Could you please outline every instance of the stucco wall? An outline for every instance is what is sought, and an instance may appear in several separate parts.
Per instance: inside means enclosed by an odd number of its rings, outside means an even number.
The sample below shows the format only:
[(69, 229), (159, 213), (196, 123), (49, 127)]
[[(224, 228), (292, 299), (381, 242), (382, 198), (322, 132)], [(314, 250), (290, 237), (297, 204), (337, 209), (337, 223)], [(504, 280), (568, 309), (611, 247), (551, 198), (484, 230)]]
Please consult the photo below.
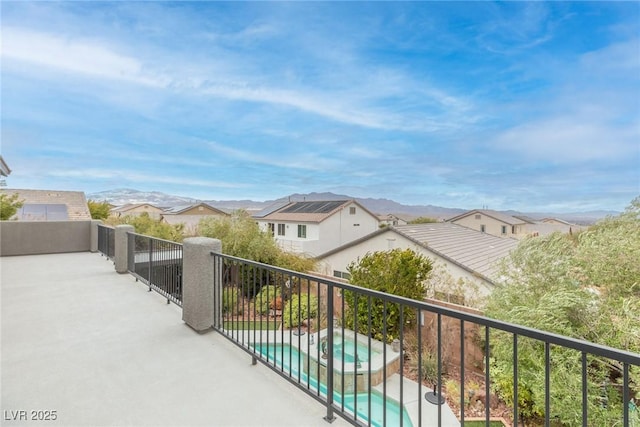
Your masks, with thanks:
[[(456, 224), (470, 228), (481, 232), (481, 225), (485, 226), (484, 232), (499, 237), (516, 237), (512, 232), (512, 226), (489, 216), (482, 214), (473, 214), (459, 219), (453, 222)], [(502, 234), (502, 226), (506, 226), (506, 233)], [(476, 215), (481, 217), (480, 219), (476, 219)]]
[(333, 276), (335, 270), (343, 272), (347, 272), (347, 266), (352, 262), (357, 262), (369, 252), (384, 251), (397, 248), (404, 249), (411, 249), (418, 253), (427, 257), (436, 263), (443, 265), (454, 280), (463, 279), (477, 285), (478, 296), (474, 294), (466, 295), (470, 297), (487, 296), (493, 289), (493, 285), (478, 277), (471, 272), (453, 263), (422, 247), (398, 234), (389, 230), (356, 245), (351, 246), (341, 251), (325, 257), (319, 260), (317, 267), (319, 272), (328, 276)]
[(11, 221), (0, 221), (0, 256), (29, 255), (91, 251), (91, 221), (35, 221), (31, 222)]

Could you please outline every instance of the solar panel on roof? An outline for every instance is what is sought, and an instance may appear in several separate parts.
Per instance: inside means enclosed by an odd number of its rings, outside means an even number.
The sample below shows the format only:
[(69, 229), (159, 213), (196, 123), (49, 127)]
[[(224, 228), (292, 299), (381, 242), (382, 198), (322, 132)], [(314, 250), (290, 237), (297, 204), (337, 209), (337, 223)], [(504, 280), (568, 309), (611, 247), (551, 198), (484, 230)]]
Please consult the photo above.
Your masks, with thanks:
[(281, 213), (327, 213), (331, 212), (337, 208), (345, 203), (345, 201), (317, 201), (315, 202), (298, 202), (282, 210)]
[(17, 212), (17, 216), (19, 220), (26, 221), (67, 220), (69, 219), (68, 215), (67, 206), (64, 204), (24, 204)]
[(69, 219), (68, 215), (67, 206), (63, 204), (49, 204), (45, 205), (47, 220), (67, 220)]

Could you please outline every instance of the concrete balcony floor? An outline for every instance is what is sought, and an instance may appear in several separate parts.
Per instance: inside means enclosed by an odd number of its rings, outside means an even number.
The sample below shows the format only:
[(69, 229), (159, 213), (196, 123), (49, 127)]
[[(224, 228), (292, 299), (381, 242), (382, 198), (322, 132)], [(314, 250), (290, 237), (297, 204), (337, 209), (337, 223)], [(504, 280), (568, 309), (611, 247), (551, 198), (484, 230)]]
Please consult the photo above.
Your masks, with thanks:
[[(162, 298), (129, 275), (116, 274), (112, 264), (98, 254), (75, 253), (0, 258), (1, 304), (1, 393), (2, 425), (127, 426), (328, 426), (322, 417), (327, 413), (323, 406), (261, 364), (251, 366), (251, 357), (217, 333), (197, 334), (181, 321), (181, 309)], [(23, 410), (29, 420), (32, 411), (56, 411), (56, 421), (34, 421), (10, 420), (21, 415)], [(332, 426), (350, 425), (338, 416)]]

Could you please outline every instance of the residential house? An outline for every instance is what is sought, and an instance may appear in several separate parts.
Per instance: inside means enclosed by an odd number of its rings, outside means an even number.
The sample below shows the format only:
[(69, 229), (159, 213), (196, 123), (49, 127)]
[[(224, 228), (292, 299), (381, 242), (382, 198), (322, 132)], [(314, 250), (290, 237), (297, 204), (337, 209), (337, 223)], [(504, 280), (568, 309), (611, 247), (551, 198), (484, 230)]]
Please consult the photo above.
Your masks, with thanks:
[(161, 215), (161, 221), (168, 224), (173, 225), (183, 224), (184, 228), (183, 231), (186, 236), (193, 236), (197, 235), (198, 225), (203, 218), (221, 218), (228, 217), (230, 214), (205, 203), (197, 203), (199, 204), (178, 206), (165, 209)]
[(110, 210), (110, 216), (117, 218), (129, 216), (138, 216), (146, 212), (151, 218), (156, 219), (160, 219), (163, 212), (164, 212), (162, 208), (153, 205), (148, 203), (142, 203), (138, 204), (128, 204), (114, 208)]
[(516, 217), (492, 210), (472, 210), (446, 220), (448, 222), (463, 226), (484, 233), (500, 237), (507, 237), (520, 238), (526, 236), (527, 232), (525, 226), (530, 223), (525, 219)]
[(309, 201), (280, 203), (253, 215), (262, 230), (270, 230), (280, 247), (287, 251), (315, 256), (360, 238), (373, 232), (379, 228), (379, 222), (376, 216), (354, 200), (335, 200), (331, 201)]
[(347, 268), (350, 263), (356, 262), (370, 252), (385, 251), (397, 248), (410, 249), (442, 265), (454, 280), (462, 279), (476, 286), (478, 297), (490, 294), (498, 280), (499, 271), (498, 266), (499, 262), (518, 246), (518, 240), (510, 238), (502, 238), (451, 223), (427, 223), (385, 227), (375, 232), (322, 254), (318, 258), (319, 273), (342, 278), (349, 278)]
[(4, 189), (3, 192), (9, 195), (18, 194), (18, 200), (23, 201), (23, 206), (19, 208), (13, 219), (21, 221), (44, 221), (91, 220), (91, 215), (89, 210), (84, 192), (74, 191), (42, 190), (20, 189)]
[(536, 220), (526, 216), (514, 216), (491, 210), (471, 210), (446, 221), (499, 237), (507, 237), (520, 239), (528, 237), (533, 237), (549, 235), (555, 232), (566, 233), (572, 233), (585, 228), (562, 220), (549, 218), (541, 220)]
[(8, 176), (11, 172), (11, 170), (1, 155), (0, 156), (0, 176), (4, 177), (8, 177)]
[(379, 224), (382, 226), (392, 226), (405, 225), (409, 222), (407, 220), (398, 216), (394, 214), (388, 214), (386, 215), (380, 215), (378, 216)]
[(540, 221), (540, 224), (544, 225), (551, 226), (557, 231), (571, 234), (583, 230), (588, 227), (579, 225), (557, 218), (545, 218)]

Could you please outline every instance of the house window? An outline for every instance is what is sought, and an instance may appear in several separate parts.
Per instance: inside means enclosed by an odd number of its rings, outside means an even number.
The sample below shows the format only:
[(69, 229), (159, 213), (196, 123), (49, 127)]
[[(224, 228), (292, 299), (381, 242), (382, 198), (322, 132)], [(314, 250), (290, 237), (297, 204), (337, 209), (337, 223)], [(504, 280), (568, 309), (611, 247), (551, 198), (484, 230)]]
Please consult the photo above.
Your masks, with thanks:
[(336, 270), (334, 270), (333, 273), (334, 277), (336, 277), (348, 280), (352, 277), (351, 276), (349, 273)]
[(357, 223), (352, 225), (355, 227), (361, 226), (359, 225), (361, 224)]
[(356, 213), (356, 207), (350, 207), (349, 210), (350, 215), (355, 215)]
[(480, 220), (481, 219), (481, 215), (480, 214), (476, 214), (475, 217), (476, 220)]
[(486, 233), (486, 227), (483, 223), (480, 227), (480, 231), (484, 233), (485, 231)]
[(285, 224), (278, 224), (278, 236), (284, 236), (285, 234)]
[(298, 225), (298, 238), (306, 238), (306, 234), (307, 230), (306, 229), (306, 225)]
[(273, 236), (274, 234), (275, 228), (275, 224), (273, 223), (268, 223), (268, 229), (271, 235)]
[(507, 234), (507, 226), (503, 225), (502, 227), (501, 225), (501, 234)]
[(516, 234), (516, 226), (512, 226), (511, 232), (513, 233), (511, 234)]

